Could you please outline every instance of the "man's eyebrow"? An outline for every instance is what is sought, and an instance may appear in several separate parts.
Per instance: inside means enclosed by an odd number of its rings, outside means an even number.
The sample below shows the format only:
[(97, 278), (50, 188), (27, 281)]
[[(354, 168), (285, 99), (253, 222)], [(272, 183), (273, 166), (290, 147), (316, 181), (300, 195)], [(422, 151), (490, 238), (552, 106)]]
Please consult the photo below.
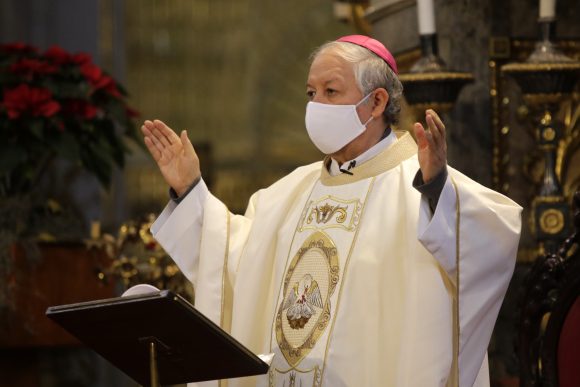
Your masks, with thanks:
[(334, 77), (330, 79), (325, 82), (324, 81), (324, 85), (328, 85), (330, 83), (335, 81), (339, 81), (340, 79), (336, 77)]
[[(337, 77), (334, 77), (324, 82), (324, 84), (325, 86), (332, 82), (336, 81), (340, 81), (341, 79)], [(306, 84), (306, 87), (312, 87), (310, 83), (308, 81)]]

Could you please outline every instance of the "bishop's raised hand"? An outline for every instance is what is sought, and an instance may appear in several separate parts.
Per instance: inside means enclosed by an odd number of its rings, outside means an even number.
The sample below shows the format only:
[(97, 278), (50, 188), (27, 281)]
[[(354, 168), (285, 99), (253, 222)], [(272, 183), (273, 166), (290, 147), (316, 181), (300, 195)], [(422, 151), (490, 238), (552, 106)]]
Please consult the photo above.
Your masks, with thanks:
[(445, 127), (440, 118), (434, 110), (429, 109), (425, 112), (428, 129), (427, 131), (420, 122), (414, 123), (414, 129), (418, 146), (418, 158), (423, 179), (425, 183), (429, 182), (439, 174), (446, 167), (447, 161), (447, 151)]
[(159, 120), (150, 121), (146, 120), (141, 128), (144, 136), (144, 142), (157, 164), (165, 180), (176, 192), (180, 196), (185, 193), (194, 181), (201, 176), (199, 159), (184, 129), (179, 136), (170, 128), (166, 124)]

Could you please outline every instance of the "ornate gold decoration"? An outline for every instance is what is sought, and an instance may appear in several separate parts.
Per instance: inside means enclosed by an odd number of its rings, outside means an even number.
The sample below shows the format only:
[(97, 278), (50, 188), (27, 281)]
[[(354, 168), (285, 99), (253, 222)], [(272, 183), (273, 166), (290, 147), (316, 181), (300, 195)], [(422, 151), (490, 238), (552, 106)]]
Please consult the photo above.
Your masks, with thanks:
[(275, 387), (275, 374), (276, 372), (282, 375), (289, 374), (289, 382), (288, 387), (290, 387), (292, 381), (295, 383), (296, 378), (296, 374), (305, 374), (305, 375), (313, 373), (312, 383), (312, 387), (320, 387), (322, 383), (322, 375), (320, 367), (317, 365), (307, 370), (303, 370), (296, 367), (292, 367), (287, 370), (281, 370), (277, 368), (271, 368), (269, 372), (269, 387)]
[(307, 229), (341, 228), (347, 231), (353, 231), (357, 226), (360, 218), (360, 214), (362, 206), (361, 201), (357, 199), (347, 200), (328, 195), (317, 200), (308, 202), (300, 222), (299, 232), (301, 232)]
[(564, 215), (561, 211), (554, 209), (547, 209), (541, 213), (539, 220), (539, 225), (542, 231), (549, 234), (556, 234), (560, 232), (564, 227)]
[[(295, 367), (312, 349), (330, 321), (331, 311), (330, 299), (339, 281), (339, 261), (336, 247), (328, 235), (321, 231), (316, 231), (301, 246), (292, 260), (285, 276), (283, 287), (283, 299), (278, 309), (275, 322), (276, 338), (281, 352), (290, 366)], [(290, 320), (289, 314), (301, 314), (308, 300), (308, 309), (306, 313), (310, 315), (303, 325), (294, 325)], [(313, 291), (304, 285), (313, 286), (316, 282), (316, 297), (306, 294)]]
[[(574, 42), (558, 42), (558, 47), (549, 40), (549, 31), (545, 30), (544, 40), (536, 43), (513, 41), (513, 48), (515, 59), (526, 61), (504, 64), (501, 68), (501, 76), (510, 76), (518, 84), (525, 107), (525, 113), (517, 116), (527, 133), (533, 136), (535, 143), (532, 151), (520, 156), (520, 160), (526, 177), (538, 185), (537, 193), (532, 202), (529, 220), (530, 228), (537, 247), (553, 253), (561, 239), (565, 237), (569, 223), (569, 205), (566, 196), (567, 190), (561, 188), (569, 184), (562, 173), (563, 163), (570, 163), (573, 158), (570, 154), (579, 148), (578, 143), (569, 140), (579, 131), (566, 120), (567, 114), (562, 114), (566, 105), (577, 98), (575, 86), (580, 75), (580, 52)], [(494, 181), (505, 194), (509, 186), (508, 175), (504, 173), (516, 170), (508, 164), (514, 162), (510, 156), (505, 134), (501, 130), (511, 120), (510, 111), (493, 110), (495, 115), (493, 123), (496, 129), (494, 137)], [(496, 73), (492, 77), (490, 89), (499, 93), (498, 100), (492, 101), (494, 108), (500, 106), (499, 101), (510, 93), (503, 91), (509, 84)], [(515, 194), (514, 200), (520, 201), (525, 200)], [(520, 248), (529, 250), (529, 245)], [(524, 149), (519, 143), (518, 149)]]
[(518, 62), (514, 63), (510, 63), (502, 66), (502, 71), (508, 73), (521, 72), (525, 72), (556, 71), (576, 71), (580, 70), (580, 64), (572, 62), (570, 63), (537, 63)]
[[(493, 136), (493, 181), (495, 189), (508, 194), (512, 180), (511, 175), (516, 169), (512, 166), (517, 158), (517, 154), (511, 155), (509, 136), (517, 131), (503, 132), (502, 128), (513, 123), (509, 109), (517, 109), (510, 106), (511, 101), (503, 105), (502, 100), (510, 94), (511, 84), (506, 78), (507, 74), (499, 69), (528, 71), (545, 69), (547, 64), (535, 63), (529, 64), (517, 63), (501, 66), (508, 61), (519, 60), (525, 60), (533, 50), (536, 42), (524, 40), (514, 40), (507, 37), (494, 37), (490, 43), (490, 55), (491, 59), (489, 63), (490, 75), (489, 89), (491, 97)], [(564, 187), (564, 195), (569, 198), (576, 185), (570, 186), (571, 181), (566, 181), (563, 171), (566, 167), (565, 163), (570, 157), (570, 153), (579, 147), (571, 138), (573, 129), (577, 126), (572, 120), (564, 119), (564, 132), (557, 146), (556, 172)], [(575, 116), (580, 110), (580, 106), (577, 102), (577, 96), (572, 95), (572, 103), (560, 93), (522, 94), (525, 103), (529, 106), (538, 106), (544, 103), (553, 103), (568, 106), (564, 116), (568, 118)], [(560, 39), (558, 43), (558, 48), (567, 55), (576, 60), (580, 59), (579, 41)], [(551, 69), (571, 68), (569, 63), (548, 64)], [(525, 117), (518, 113), (518, 119), (527, 119), (528, 106), (521, 106), (521, 110), (526, 112)], [(524, 256), (523, 261), (535, 256), (533, 252)], [(533, 157), (527, 157), (532, 162)], [(497, 51), (496, 46), (502, 49)], [(525, 199), (515, 198), (520, 201)], [(529, 165), (523, 167), (529, 169)]]
[(307, 224), (311, 224), (314, 219), (317, 224), (323, 223), (326, 224), (336, 213), (336, 217), (335, 219), (337, 223), (344, 223), (347, 216), (347, 207), (341, 207), (338, 205), (332, 206), (326, 202), (323, 206), (313, 207), (306, 221)]
[(97, 273), (97, 277), (104, 282), (114, 279), (120, 279), (125, 289), (140, 283), (148, 283), (160, 289), (170, 289), (191, 301), (194, 299), (194, 290), (192, 284), (184, 276), (170, 257), (152, 236), (150, 229), (156, 217), (153, 213), (148, 215), (141, 219), (128, 221), (120, 227), (117, 237), (107, 234), (103, 234), (97, 239), (91, 240), (91, 245), (102, 247), (107, 253), (112, 262), (109, 268)]
[(516, 63), (510, 63), (502, 66), (502, 71), (507, 73), (520, 72), (528, 72), (551, 71), (576, 71), (580, 70), (580, 63), (534, 63), (518, 62)]
[(471, 81), (474, 79), (472, 74), (468, 73), (458, 72), (433, 72), (429, 73), (410, 73), (400, 74), (399, 79), (403, 82), (418, 82), (437, 81), (458, 80), (467, 81)]
[[(542, 233), (550, 235), (560, 234), (566, 225), (567, 220), (561, 206), (565, 204), (565, 198), (557, 195), (555, 196), (538, 196), (533, 199), (531, 205), (531, 211), (532, 216), (529, 217), (528, 222), (532, 234)], [(530, 250), (530, 254), (536, 254), (536, 256), (545, 252), (544, 249), (546, 247), (541, 244), (535, 248)], [(521, 259), (526, 259), (523, 255)]]
[(525, 103), (529, 106), (539, 106), (553, 104), (557, 104), (567, 97), (561, 93), (539, 93), (537, 94), (525, 94), (522, 96)]
[(542, 133), (542, 138), (547, 141), (551, 141), (555, 139), (556, 135), (556, 133), (554, 129), (550, 127), (547, 127)]

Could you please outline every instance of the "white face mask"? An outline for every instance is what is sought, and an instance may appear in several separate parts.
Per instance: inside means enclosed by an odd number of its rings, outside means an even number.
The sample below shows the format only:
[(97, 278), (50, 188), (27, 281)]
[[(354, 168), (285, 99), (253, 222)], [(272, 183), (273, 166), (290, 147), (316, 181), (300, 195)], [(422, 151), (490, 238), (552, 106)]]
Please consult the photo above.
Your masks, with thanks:
[(373, 93), (370, 93), (355, 105), (341, 105), (325, 104), (314, 102), (308, 102), (306, 109), (305, 123), (308, 134), (315, 146), (325, 154), (330, 154), (335, 153), (363, 133), (366, 129), (366, 125), (372, 120), (372, 116), (364, 123), (360, 122), (356, 107), (366, 100)]

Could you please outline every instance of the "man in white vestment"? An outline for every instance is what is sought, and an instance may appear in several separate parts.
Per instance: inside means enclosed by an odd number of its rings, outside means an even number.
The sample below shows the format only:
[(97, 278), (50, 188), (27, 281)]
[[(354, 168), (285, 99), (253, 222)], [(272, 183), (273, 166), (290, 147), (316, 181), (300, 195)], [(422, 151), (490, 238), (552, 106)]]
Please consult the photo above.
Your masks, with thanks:
[(312, 141), (327, 156), (323, 161), (302, 167), (252, 196), (245, 215), (233, 215), (207, 188), (201, 176), (198, 159), (185, 131), (178, 135), (160, 121), (146, 121), (142, 127), (145, 142), (170, 187), (171, 200), (151, 229), (154, 235), (196, 288), (195, 306), (255, 353), (275, 353), (268, 375), (206, 383), (215, 386), (390, 386), (394, 387), (489, 386), (486, 349), (514, 267), (521, 223), (519, 206), (511, 200), (484, 187), (447, 166), (445, 126), (433, 110), (425, 111), (426, 129), (419, 123), (413, 125), (417, 144), (408, 132), (394, 132), (390, 127), (397, 122), (402, 91), (394, 58), (381, 43), (366, 36), (350, 35), (324, 45), (314, 52), (307, 82), (306, 129)]

